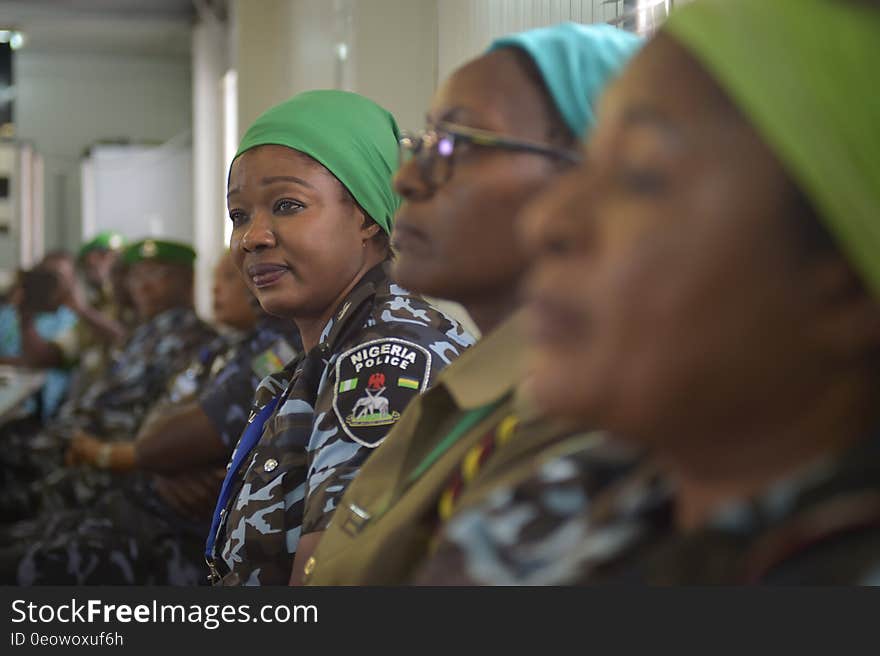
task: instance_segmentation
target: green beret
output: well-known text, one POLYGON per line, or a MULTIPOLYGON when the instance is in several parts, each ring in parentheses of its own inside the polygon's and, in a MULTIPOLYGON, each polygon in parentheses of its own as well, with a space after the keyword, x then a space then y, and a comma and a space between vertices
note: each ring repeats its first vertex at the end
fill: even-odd
POLYGON ((142 261, 152 261, 182 264, 192 266, 196 256, 195 251, 188 245, 176 242, 153 239, 146 239, 129 245, 123 253, 122 258, 125 264, 132 265, 142 261))
POLYGON ((87 242, 82 245, 78 253, 78 258, 81 259, 90 252, 96 250, 108 250, 117 251, 122 249, 125 245, 125 239, 120 233, 110 230, 101 232, 87 242))

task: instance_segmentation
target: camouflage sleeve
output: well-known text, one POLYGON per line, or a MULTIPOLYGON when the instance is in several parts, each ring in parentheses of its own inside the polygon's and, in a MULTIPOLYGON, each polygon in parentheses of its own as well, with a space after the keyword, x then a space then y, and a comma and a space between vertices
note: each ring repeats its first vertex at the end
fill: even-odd
POLYGON ((146 408, 158 399, 175 374, 186 368, 191 360, 196 357, 200 348, 209 344, 216 334, 202 322, 190 322, 169 333, 161 335, 152 349, 145 348, 143 353, 129 362, 128 366, 120 369, 98 399, 95 405, 109 407, 117 407, 134 405, 141 402, 146 408))
POLYGON ((214 425, 224 444, 231 449, 244 429, 255 393, 262 379, 282 369, 285 363, 296 357, 296 352, 287 339, 274 333, 258 335, 241 345, 234 354, 208 382, 199 397, 199 405, 214 425))
POLYGON ((166 371, 165 380, 169 379, 168 375, 184 369, 192 359, 198 356, 200 350, 206 346, 210 346, 217 336, 216 332, 208 326, 197 320, 167 335, 163 335, 157 345, 153 366, 166 371))
POLYGON ((441 529, 435 540, 435 548, 415 581, 420 585, 551 585, 576 578, 583 558, 596 558, 602 551, 614 548, 616 540, 626 538, 624 533, 593 542, 587 538, 590 527, 588 512, 592 500, 606 487, 632 470, 633 460, 603 460, 591 447, 581 452, 549 459, 538 465, 532 476, 517 484, 497 488, 481 502, 461 509, 441 529))
POLYGON ((287 368, 282 371, 268 375, 261 380, 254 394, 250 408, 251 412, 258 412, 264 408, 270 401, 284 393, 289 383, 292 372, 292 368, 287 368))
POLYGON ((250 416, 258 414, 274 398, 283 394, 288 384, 291 373, 290 369, 285 370, 266 376, 258 385, 256 390, 246 405, 246 414, 244 423, 238 434, 231 437, 230 441, 231 449, 229 461, 230 466, 234 460, 236 452, 250 416))
POLYGON ((249 411, 259 382, 247 362, 242 362, 239 357, 230 362, 212 379, 208 383, 198 398, 199 405, 215 427, 224 445, 231 448, 242 432, 247 421, 249 411))
POLYGON ((421 300, 394 295, 380 305, 357 343, 351 344, 330 361, 320 385, 315 410, 315 424, 308 448, 308 474, 302 534, 325 529, 340 498, 374 448, 380 445, 411 400, 430 386, 441 369, 461 353, 469 336, 458 325, 421 300))

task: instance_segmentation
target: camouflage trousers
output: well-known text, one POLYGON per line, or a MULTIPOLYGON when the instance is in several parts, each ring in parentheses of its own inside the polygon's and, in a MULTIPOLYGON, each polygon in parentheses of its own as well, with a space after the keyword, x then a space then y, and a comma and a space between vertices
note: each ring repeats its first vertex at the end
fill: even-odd
POLYGON ((0 525, 36 517, 46 513, 85 507, 93 504, 102 495, 119 486, 120 478, 110 473, 85 466, 67 467, 63 461, 68 439, 64 430, 39 429, 31 425, 21 425, 3 429, 0 433, 0 525))
POLYGON ((92 508, 67 510, 43 514, 39 518, 13 524, 0 531, 0 584, 17 585, 174 585, 185 586, 207 584, 203 552, 208 526, 183 526, 183 521, 166 516, 134 497, 131 490, 115 490, 102 496, 92 508))
POLYGON ((63 452, 42 428, 38 421, 26 420, 5 425, 0 430, 0 523, 4 524, 33 516, 38 512, 40 502, 39 483, 49 474, 62 466, 63 452))

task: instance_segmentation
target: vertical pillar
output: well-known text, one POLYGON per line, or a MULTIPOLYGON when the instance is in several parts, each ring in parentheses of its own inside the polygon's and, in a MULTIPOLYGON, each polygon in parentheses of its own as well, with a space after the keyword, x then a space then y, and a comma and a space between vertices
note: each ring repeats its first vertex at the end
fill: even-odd
POLYGON ((222 131, 221 119, 222 113, 221 82, 228 66, 227 55, 228 44, 227 25, 209 12, 201 12, 200 19, 193 29, 192 40, 193 200, 194 246, 198 254, 196 269, 196 304, 199 314, 204 317, 211 317, 211 298, 212 270, 224 248, 225 198, 225 178, 223 172, 222 131))

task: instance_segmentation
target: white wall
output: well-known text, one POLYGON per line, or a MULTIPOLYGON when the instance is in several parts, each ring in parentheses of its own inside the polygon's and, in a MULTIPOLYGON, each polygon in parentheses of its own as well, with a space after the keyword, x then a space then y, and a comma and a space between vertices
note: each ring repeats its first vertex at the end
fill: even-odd
POLYGON ((234 0, 233 38, 237 52, 239 129, 241 133, 262 111, 300 91, 316 88, 340 88, 355 91, 372 98, 392 111, 403 128, 419 128, 435 86, 461 64, 483 52, 494 38, 509 33, 565 21, 588 23, 612 21, 624 10, 624 1, 588 0, 272 0, 234 0), (338 46, 343 42, 347 49, 345 60, 339 56, 338 46))
POLYGON ((585 23, 599 23, 614 19, 624 3, 609 3, 602 0, 441 0, 438 4, 438 74, 441 81, 457 68, 486 49, 494 38, 507 34, 566 21, 585 23))
MULTIPOLYGON (((62 246, 73 249, 81 242, 80 158, 88 146, 101 139, 125 139, 163 142, 190 129, 191 105, 190 70, 189 58, 130 55, 95 55, 84 53, 52 53, 32 51, 25 48, 16 54, 14 63, 17 94, 15 110, 17 138, 32 141, 45 159, 45 236, 47 249, 62 246)), ((180 220, 192 222, 191 216, 182 216, 180 220)))
POLYGON ((422 127, 426 110, 437 84, 438 8, 447 0, 359 0, 355 5, 354 21, 349 58, 352 63, 352 89, 377 101, 393 113, 402 129, 414 130, 422 127))
POLYGON ((83 225, 85 235, 107 230, 115 230, 132 239, 145 236, 169 239, 193 244, 192 193, 193 188, 191 151, 188 140, 179 145, 172 142, 156 147, 130 146, 97 146, 83 163, 83 225))
POLYGON ((262 111, 301 91, 318 88, 339 88, 358 92, 375 100, 390 110, 404 127, 419 127, 436 84, 437 0, 260 0, 236 0, 234 7, 239 99, 239 129, 242 133, 262 111), (338 45, 345 43, 347 51, 344 59, 339 56, 338 45))

